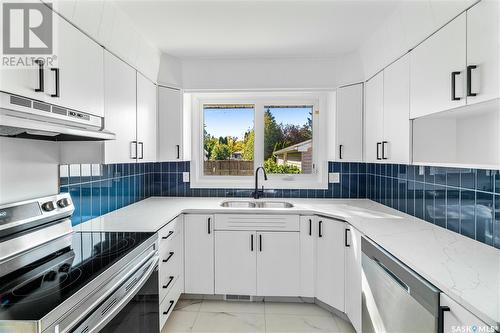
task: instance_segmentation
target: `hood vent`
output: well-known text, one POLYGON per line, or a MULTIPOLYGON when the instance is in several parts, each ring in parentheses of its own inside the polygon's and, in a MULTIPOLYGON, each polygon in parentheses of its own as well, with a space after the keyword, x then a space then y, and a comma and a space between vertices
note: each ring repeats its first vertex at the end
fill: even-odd
POLYGON ((111 140, 115 139, 115 135, 109 132, 104 129, 104 118, 78 111, 18 96, 0 92, 0 136, 55 141, 92 141, 111 140))

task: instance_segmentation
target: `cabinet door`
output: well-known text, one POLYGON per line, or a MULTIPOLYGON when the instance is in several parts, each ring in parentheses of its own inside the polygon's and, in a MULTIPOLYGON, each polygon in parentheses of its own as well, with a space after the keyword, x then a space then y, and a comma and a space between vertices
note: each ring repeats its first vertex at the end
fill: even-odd
POLYGON ((499 72, 500 51, 499 32, 500 26, 499 21, 500 1, 481 1, 467 11, 467 65, 477 67, 468 67, 471 75, 471 85, 470 90, 467 96, 467 103, 472 104, 500 97, 499 72))
POLYGON ((346 261, 345 265, 346 269, 345 274, 345 312, 358 333, 360 333, 362 324, 361 318, 362 314, 362 277, 361 254, 361 233, 356 229, 350 226, 347 226, 346 237, 348 237, 346 244, 346 261))
POLYGON ((136 71, 131 67, 113 55, 105 51, 105 107, 106 129, 116 134, 116 140, 105 141, 105 163, 130 163, 136 161, 136 152, 137 148, 136 143, 136 71))
POLYGON ((57 39, 57 62, 53 67, 47 66, 46 71, 46 100, 51 103, 78 110, 99 116, 104 116, 104 49, 55 13, 53 17, 58 29, 57 39), (58 97, 53 96, 58 89, 58 97), (58 78, 56 76, 56 71, 59 71, 58 78), (55 85, 58 80, 58 88, 55 85))
POLYGON ((257 262, 257 295, 264 296, 300 296, 300 237, 299 232, 257 232, 258 249, 257 262))
POLYGON ((381 72, 366 82, 365 87, 365 152, 366 162, 380 162, 382 153, 381 149, 383 133, 383 96, 384 92, 383 81, 383 72, 381 72))
POLYGON ((465 105, 465 94, 466 40, 466 20, 465 13, 463 13, 414 49, 410 54, 411 61, 410 84, 410 118, 415 118, 465 105), (455 83, 453 86, 453 78, 455 78, 455 83))
POLYGON ((499 327, 493 327, 485 323, 460 305, 445 294, 441 292, 440 297, 440 306, 449 308, 449 311, 443 312, 443 333, 464 332, 494 332, 499 327))
POLYGON ((215 231, 215 294, 256 295, 256 250, 256 235, 254 231, 215 231))
POLYGON ((205 294, 214 294, 214 242, 213 219, 213 215, 206 215, 188 214, 184 216, 184 223, 185 227, 184 231, 185 239, 184 243, 185 247, 184 253, 185 257, 185 271, 184 276, 186 293, 205 294))
POLYGON ((137 130, 138 152, 138 159, 141 162, 155 162, 157 153, 157 89, 155 84, 141 74, 137 72, 137 130))
POLYGON ((158 116, 159 122, 158 126, 159 130, 159 161, 169 161, 182 159, 183 143, 182 98, 182 94, 180 90, 163 87, 160 86, 158 90, 159 97, 158 102, 158 116))
POLYGON ((345 250, 344 245, 345 223, 340 221, 318 217, 318 230, 316 261, 316 298, 325 303, 341 311, 344 311, 344 276, 345 250))
POLYGON ((356 84, 349 86, 337 89, 336 131, 337 135, 337 144, 336 159, 343 161, 362 162, 362 143, 363 121, 362 115, 363 109, 363 84, 356 84))
POLYGON ((45 93, 40 91, 35 91, 40 88, 41 80, 45 73, 45 70, 41 75, 37 66, 32 67, 16 66, 18 67, 10 68, 4 67, 0 68, 0 91, 6 92, 38 100, 44 101, 46 97, 45 93))
POLYGON ((384 123, 383 127, 384 133, 383 149, 384 155, 382 158, 387 160, 391 163, 409 164, 410 156, 410 146, 409 93, 409 56, 407 55, 391 65, 384 70, 384 100, 383 104, 384 108, 384 123))
POLYGON ((315 231, 316 221, 316 216, 300 216, 300 223, 300 279, 301 291, 300 296, 305 297, 314 297, 315 273, 315 257, 316 235, 315 231))

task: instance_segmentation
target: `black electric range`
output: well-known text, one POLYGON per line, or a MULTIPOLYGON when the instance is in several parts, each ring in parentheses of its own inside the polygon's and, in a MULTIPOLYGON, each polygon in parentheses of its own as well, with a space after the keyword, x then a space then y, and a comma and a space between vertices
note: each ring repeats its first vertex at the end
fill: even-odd
POLYGON ((0 320, 40 320, 55 308, 73 295, 153 235, 153 233, 109 232, 75 232, 71 238, 71 243, 66 247, 0 278, 0 320))

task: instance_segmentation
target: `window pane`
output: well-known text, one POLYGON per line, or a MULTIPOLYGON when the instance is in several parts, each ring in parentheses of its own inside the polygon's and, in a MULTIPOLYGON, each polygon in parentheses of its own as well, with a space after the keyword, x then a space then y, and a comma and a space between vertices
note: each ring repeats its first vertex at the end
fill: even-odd
POLYGON ((253 174, 254 166, 254 105, 205 104, 203 109, 204 111, 204 175, 243 176, 248 176, 253 174))
POLYGON ((271 106, 265 106, 264 119, 264 164, 266 172, 278 174, 311 174, 313 169, 312 116, 313 106, 285 106, 273 105, 271 106))

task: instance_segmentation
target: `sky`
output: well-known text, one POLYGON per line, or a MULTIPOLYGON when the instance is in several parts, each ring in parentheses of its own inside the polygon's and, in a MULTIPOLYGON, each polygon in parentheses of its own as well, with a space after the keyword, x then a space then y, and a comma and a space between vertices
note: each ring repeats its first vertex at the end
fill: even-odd
MULTIPOLYGON (((248 129, 253 128, 254 109, 210 109, 206 108, 204 111, 204 121, 206 126, 205 128, 208 133, 216 137, 225 137, 227 136, 236 137, 243 139, 245 133, 248 129)), ((306 124, 309 116, 310 108, 274 108, 270 110, 278 123, 299 125, 300 126, 306 124)))

